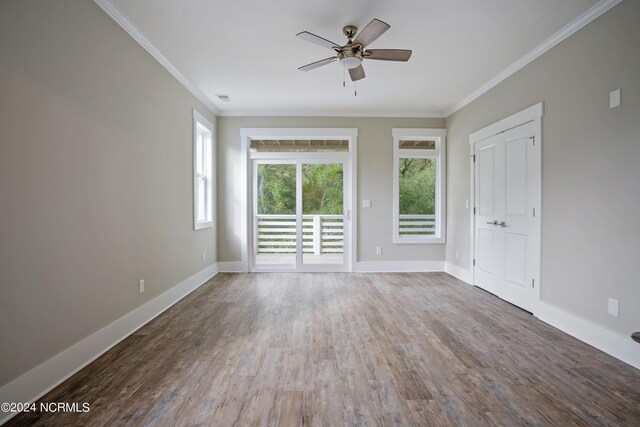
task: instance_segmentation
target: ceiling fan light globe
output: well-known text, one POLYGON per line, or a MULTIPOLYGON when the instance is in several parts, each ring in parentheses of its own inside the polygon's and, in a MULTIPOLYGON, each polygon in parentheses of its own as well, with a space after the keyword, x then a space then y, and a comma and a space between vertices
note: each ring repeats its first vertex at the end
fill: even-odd
POLYGON ((356 68, 361 65, 362 61, 363 60, 357 57, 345 57, 341 59, 340 60, 341 63, 345 68, 350 69, 356 68))

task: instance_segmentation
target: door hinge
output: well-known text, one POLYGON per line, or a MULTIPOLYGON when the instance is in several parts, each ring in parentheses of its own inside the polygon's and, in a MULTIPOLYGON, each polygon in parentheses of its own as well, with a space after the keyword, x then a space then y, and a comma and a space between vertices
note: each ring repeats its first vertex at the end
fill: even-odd
POLYGON ((475 216, 476 212, 476 207, 474 207, 473 209, 473 213, 475 216))
POLYGON ((536 212, 534 207, 533 210, 533 216, 535 219, 536 212))
POLYGON ((476 155, 471 155, 471 156, 474 164, 476 161, 476 155))
POLYGON ((532 140, 533 144, 534 147, 535 145, 535 136, 530 136, 529 139, 532 140))
POLYGON ((473 266, 477 265, 476 264, 476 260, 474 258, 473 260, 473 266))
POLYGON ((532 280, 532 288, 536 287, 535 286, 535 282, 533 278, 532 280))

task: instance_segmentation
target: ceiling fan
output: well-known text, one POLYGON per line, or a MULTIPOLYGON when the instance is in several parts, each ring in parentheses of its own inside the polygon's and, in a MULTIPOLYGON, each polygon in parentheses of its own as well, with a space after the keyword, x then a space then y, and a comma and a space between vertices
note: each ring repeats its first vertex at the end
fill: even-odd
POLYGON ((354 82, 365 78, 365 73, 361 62, 366 59, 407 62, 411 56, 412 51, 400 49, 366 49, 366 47, 377 39, 390 28, 390 25, 378 19, 373 19, 359 34, 356 26, 348 25, 343 28, 343 34, 348 40, 346 44, 342 46, 307 31, 300 32, 296 36, 312 43, 334 50, 336 55, 297 68, 302 71, 308 71, 336 61, 339 61, 345 68, 349 69, 349 75, 354 82))

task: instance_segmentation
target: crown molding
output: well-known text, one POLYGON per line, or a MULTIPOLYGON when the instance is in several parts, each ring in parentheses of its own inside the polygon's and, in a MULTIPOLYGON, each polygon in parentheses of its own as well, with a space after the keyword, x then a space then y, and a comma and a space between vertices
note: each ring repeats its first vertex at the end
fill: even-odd
POLYGON ((194 96, 209 109, 212 114, 219 115, 220 111, 209 98, 208 98, 191 83, 163 54, 147 39, 143 33, 139 30, 108 0, 94 0, 95 3, 102 9, 154 58, 194 96))
POLYGON ((447 117, 473 101, 533 61, 570 36, 621 2, 623 0, 602 0, 536 47, 517 60, 496 76, 466 97, 441 114, 442 116, 447 117))

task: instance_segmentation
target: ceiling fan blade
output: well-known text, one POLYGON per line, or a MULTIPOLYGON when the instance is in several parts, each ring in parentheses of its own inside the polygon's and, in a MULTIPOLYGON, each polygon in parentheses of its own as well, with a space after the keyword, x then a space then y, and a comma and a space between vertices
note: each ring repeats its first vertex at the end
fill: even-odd
POLYGON ((408 61, 412 54, 412 50, 394 49, 372 49, 365 51, 363 56, 365 59, 369 59, 389 61, 408 61))
POLYGON ((302 39, 318 45, 324 47, 331 49, 337 48, 341 47, 335 43, 314 34, 306 31, 296 34, 296 36, 302 39))
POLYGON ((365 78, 366 77, 364 69, 362 65, 358 65, 360 66, 350 69, 349 70, 349 74, 352 81, 357 81, 365 78))
POLYGON ((335 61, 339 58, 335 57, 331 57, 320 60, 306 65, 298 68, 298 70, 304 71, 308 71, 325 65, 335 61))
POLYGON ((390 28, 390 25, 382 21, 377 19, 373 19, 357 36, 353 43, 359 43, 364 46, 368 46, 390 28))

